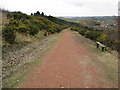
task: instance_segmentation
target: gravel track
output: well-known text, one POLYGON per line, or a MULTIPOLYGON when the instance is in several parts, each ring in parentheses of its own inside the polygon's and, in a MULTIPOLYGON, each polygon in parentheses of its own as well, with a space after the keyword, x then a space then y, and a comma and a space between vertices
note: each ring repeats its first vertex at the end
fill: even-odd
POLYGON ((106 71, 105 71, 103 66, 102 63, 99 62, 99 60, 92 51, 89 50, 82 45, 80 43, 73 32, 67 29, 65 30, 64 30, 62 35, 61 35, 60 39, 50 51, 44 56, 42 61, 41 64, 39 64, 30 72, 26 78, 26 82, 21 85, 20 87, 23 88, 113 88, 117 87, 117 85, 111 82, 107 81, 106 76, 106 71))

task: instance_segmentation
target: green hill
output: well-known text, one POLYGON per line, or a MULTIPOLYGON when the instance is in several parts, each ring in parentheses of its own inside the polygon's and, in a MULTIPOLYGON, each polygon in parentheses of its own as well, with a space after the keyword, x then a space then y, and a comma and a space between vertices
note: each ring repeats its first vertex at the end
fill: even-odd
POLYGON ((48 16, 44 16, 43 12, 41 15, 37 10, 36 14, 35 12, 34 15, 28 15, 21 12, 14 12, 2 11, 3 15, 2 18, 3 18, 2 22, 3 20, 3 45, 9 44, 13 44, 17 42, 19 42, 17 38, 18 35, 20 35, 28 37, 36 37, 39 32, 42 32, 43 35, 46 36, 50 34, 58 33, 59 32, 63 29, 67 27, 68 26, 62 25, 57 24, 59 23, 53 22, 54 21, 47 19, 49 18, 45 18, 48 16))

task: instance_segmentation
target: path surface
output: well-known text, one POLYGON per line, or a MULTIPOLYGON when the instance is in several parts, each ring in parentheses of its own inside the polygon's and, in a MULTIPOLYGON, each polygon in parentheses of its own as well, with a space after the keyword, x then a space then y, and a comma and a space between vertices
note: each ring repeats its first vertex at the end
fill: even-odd
POLYGON ((60 39, 56 44, 44 57, 41 64, 39 64, 31 71, 27 77, 26 82, 20 87, 25 88, 95 88, 114 87, 114 85, 107 81, 106 78, 106 73, 104 70, 104 68, 97 58, 94 54, 94 53, 89 50, 80 44, 80 42, 76 39, 75 35, 72 31, 68 30, 64 30, 62 35, 61 35, 60 39))

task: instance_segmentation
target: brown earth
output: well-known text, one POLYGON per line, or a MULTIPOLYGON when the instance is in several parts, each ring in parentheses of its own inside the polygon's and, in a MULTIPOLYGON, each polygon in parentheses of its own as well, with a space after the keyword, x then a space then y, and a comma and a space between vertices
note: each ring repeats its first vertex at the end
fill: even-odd
POLYGON ((115 83, 111 82, 109 82, 106 78, 106 72, 103 65, 102 64, 92 51, 91 51, 86 48, 81 44, 80 43, 73 32, 67 29, 65 30, 64 30, 62 35, 61 35, 60 39, 50 51, 44 56, 42 61, 40 65, 39 63, 29 74, 26 78, 26 81, 19 87, 26 88, 113 88, 118 86, 115 83))

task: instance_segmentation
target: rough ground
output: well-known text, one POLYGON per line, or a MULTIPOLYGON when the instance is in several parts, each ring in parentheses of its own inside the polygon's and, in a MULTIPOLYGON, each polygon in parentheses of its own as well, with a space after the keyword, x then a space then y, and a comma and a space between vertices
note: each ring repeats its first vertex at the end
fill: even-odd
POLYGON ((20 76, 30 65, 30 63, 40 58, 45 51, 46 50, 46 46, 47 48, 51 42, 52 43, 55 39, 57 35, 58 34, 54 34, 44 38, 36 39, 36 41, 26 44, 28 43, 22 44, 22 43, 11 48, 3 48, 2 59, 3 60, 2 65, 3 63, 2 69, 2 73, 3 77, 2 78, 3 82, 3 86, 5 87, 8 86, 6 87, 11 87, 13 83, 18 83, 19 81, 17 77, 18 77, 18 75, 20 76), (8 50, 9 49, 11 50, 8 50))
POLYGON ((96 54, 86 48, 82 45, 80 43, 76 38, 73 32, 69 30, 64 30, 62 36, 61 36, 59 41, 56 44, 44 57, 41 64, 38 64, 28 75, 25 80, 27 80, 19 87, 26 88, 112 88, 117 87, 117 82, 113 83, 111 80, 111 82, 106 79, 106 72, 103 65, 96 56, 96 54))

